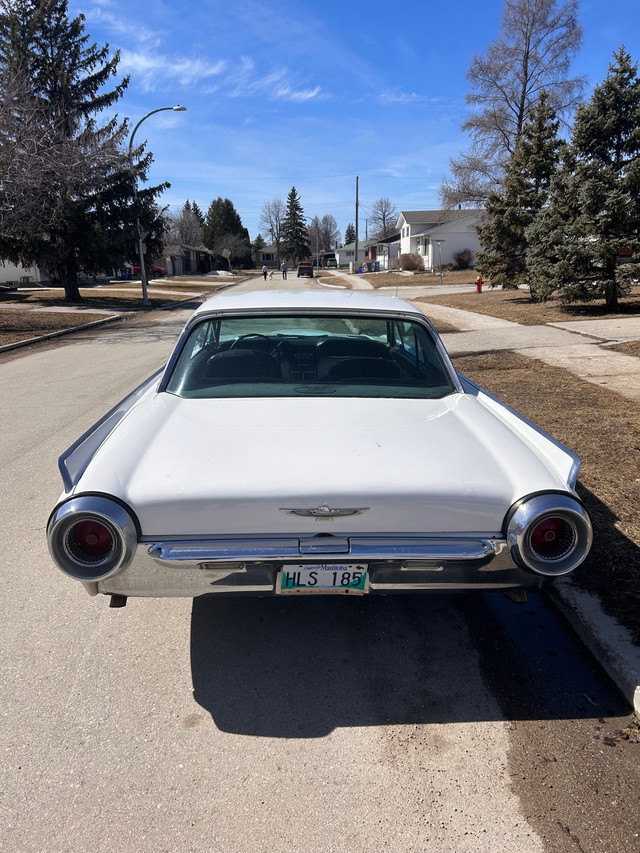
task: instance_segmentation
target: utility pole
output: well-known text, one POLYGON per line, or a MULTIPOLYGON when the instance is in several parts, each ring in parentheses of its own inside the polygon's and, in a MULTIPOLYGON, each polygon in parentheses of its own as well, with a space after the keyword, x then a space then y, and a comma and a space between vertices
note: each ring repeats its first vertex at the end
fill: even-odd
POLYGON ((358 222, 358 218, 359 200, 358 196, 359 186, 359 176, 356 176, 355 208, 355 261, 356 263, 355 270, 356 273, 359 268, 358 255, 358 243, 359 239, 358 222))

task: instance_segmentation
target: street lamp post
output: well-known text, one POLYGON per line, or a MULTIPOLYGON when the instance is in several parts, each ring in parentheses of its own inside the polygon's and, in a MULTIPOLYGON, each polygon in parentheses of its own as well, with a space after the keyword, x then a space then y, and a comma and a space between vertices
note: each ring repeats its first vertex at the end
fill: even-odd
POLYGON ((161 111, 171 110, 174 111, 186 111, 186 107, 177 104, 176 106, 159 108, 153 110, 142 117, 135 126, 132 132, 129 143, 128 152, 129 162, 133 177, 133 189, 135 212, 136 216, 135 231, 139 257, 141 276, 143 306, 148 307, 150 305, 147 292, 147 279, 146 270, 144 262, 144 253, 143 242, 147 235, 142 233, 140 225, 139 216, 137 184, 137 178, 133 170, 133 154, 132 156, 134 138, 137 130, 144 121, 152 115, 161 111))
POLYGON ((439 270, 441 285, 443 281, 442 258, 441 249, 441 245, 445 240, 438 239, 434 241, 438 244, 439 260, 439 270))

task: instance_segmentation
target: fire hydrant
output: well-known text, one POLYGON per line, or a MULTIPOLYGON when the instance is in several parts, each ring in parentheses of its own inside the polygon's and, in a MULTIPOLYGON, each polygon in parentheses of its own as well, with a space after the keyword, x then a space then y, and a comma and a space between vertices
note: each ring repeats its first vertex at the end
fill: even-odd
POLYGON ((482 289, 483 281, 482 276, 479 274, 476 280, 476 293, 482 293, 482 289))

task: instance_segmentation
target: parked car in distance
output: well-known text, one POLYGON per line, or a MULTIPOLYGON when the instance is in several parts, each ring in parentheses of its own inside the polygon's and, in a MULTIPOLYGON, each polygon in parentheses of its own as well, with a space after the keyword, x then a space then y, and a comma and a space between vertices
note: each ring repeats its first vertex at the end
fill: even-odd
POLYGON ((577 567, 590 551, 592 532, 589 517, 575 490, 579 461, 575 454, 457 371, 432 325, 415 305, 376 293, 290 290, 218 294, 200 306, 188 321, 166 366, 135 390, 68 449, 58 462, 65 488, 46 526, 50 553, 63 573, 81 582, 89 593, 111 595, 113 606, 122 606, 128 596, 379 594, 461 590, 503 590, 539 587, 577 567))
MULTIPOLYGON (((163 277, 168 272, 163 268, 158 266, 154 266, 148 269, 148 275, 152 277, 163 277)), ((132 272, 134 276, 141 276, 141 266, 132 266, 132 272)))
POLYGON ((297 269, 297 278, 304 276, 313 277, 314 275, 313 265, 312 261, 303 261, 298 264, 297 269))

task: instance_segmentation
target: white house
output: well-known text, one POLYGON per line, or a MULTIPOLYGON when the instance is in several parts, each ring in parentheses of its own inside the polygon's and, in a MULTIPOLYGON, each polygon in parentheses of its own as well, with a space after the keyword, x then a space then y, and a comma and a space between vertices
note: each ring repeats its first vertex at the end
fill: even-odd
POLYGON ((39 284, 43 282, 48 282, 49 277, 47 273, 36 266, 28 267, 13 264, 9 261, 5 260, 0 262, 0 284, 5 284, 9 283, 26 285, 31 284, 39 284))
POLYGON ((369 244, 365 241, 358 241, 358 249, 356 258, 355 242, 343 246, 336 250, 336 259, 338 267, 344 267, 352 263, 354 264, 354 271, 365 259, 366 249, 369 244))
POLYGON ((464 249, 469 249, 474 256, 481 248, 475 229, 484 213, 482 209, 458 209, 446 210, 401 211, 396 226, 400 234, 400 254, 416 253, 423 256, 425 268, 432 269, 442 264, 455 263, 454 254, 464 249))

